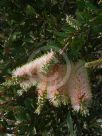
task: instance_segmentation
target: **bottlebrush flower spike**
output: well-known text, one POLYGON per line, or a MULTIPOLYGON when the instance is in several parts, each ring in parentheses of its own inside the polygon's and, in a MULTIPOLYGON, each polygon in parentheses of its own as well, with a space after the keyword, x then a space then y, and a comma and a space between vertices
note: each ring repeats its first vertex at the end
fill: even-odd
POLYGON ((68 84, 68 88, 69 98, 70 96, 72 106, 74 110, 79 111, 81 107, 81 103, 87 103, 91 101, 92 95, 89 82, 88 77, 87 71, 82 61, 77 62, 76 64, 72 64, 72 70, 69 80, 68 84))
POLYGON ((38 74, 42 72, 42 67, 51 61, 54 57, 54 52, 52 51, 50 52, 49 53, 44 55, 39 58, 37 58, 37 59, 26 64, 22 66, 17 68, 12 72, 12 76, 15 77, 25 77, 25 80, 24 80, 20 83, 21 87, 28 88, 35 84, 39 82, 41 77, 40 76, 42 75, 38 74))

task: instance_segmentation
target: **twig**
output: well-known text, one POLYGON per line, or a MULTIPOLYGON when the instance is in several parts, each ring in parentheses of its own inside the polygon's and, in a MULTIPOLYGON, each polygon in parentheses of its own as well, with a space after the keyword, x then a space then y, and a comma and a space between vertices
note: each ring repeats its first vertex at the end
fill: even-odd
POLYGON ((63 48, 59 51, 60 55, 61 55, 66 51, 69 44, 69 42, 67 42, 63 48))

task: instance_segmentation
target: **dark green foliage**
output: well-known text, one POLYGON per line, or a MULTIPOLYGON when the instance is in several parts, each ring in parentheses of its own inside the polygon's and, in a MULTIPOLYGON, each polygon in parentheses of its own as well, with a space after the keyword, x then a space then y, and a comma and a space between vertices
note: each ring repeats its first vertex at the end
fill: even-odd
MULTIPOLYGON (((48 47, 52 45, 52 46, 62 48, 67 44, 68 50, 66 50, 67 55, 71 60, 75 61, 79 59, 83 59, 88 62, 98 59, 102 57, 102 51, 101 47, 102 39, 102 1, 86 0, 41 0, 0 0, 0 65, 0 84, 7 80, 11 77, 11 73, 13 69, 26 63, 33 52, 40 48, 44 46, 48 47)), ((39 116, 35 112, 37 105, 37 95, 36 88, 32 87, 28 92, 24 92, 20 97, 17 92, 21 89, 17 84, 11 87, 6 87, 0 86, 0 136, 8 133, 13 134, 16 136, 73 136, 102 136, 102 82, 101 69, 94 68, 96 69, 90 69, 90 76, 93 95, 93 101, 91 106, 89 109, 89 115, 83 116, 79 113, 74 112, 71 108, 71 106, 62 106, 58 108, 55 108, 47 102, 47 101, 39 116)), ((40 56, 47 51, 38 53, 34 58, 40 56)))

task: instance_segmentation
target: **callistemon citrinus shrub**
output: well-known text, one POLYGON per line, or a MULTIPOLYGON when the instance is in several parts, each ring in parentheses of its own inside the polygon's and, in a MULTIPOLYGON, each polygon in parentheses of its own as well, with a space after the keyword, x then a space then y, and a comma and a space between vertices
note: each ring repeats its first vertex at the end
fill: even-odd
POLYGON ((65 135, 74 136, 101 136, 102 122, 101 116, 102 108, 102 84, 102 78, 101 74, 102 62, 102 51, 101 47, 102 37, 102 14, 101 12, 102 4, 101 0, 97 1, 91 0, 70 0, 72 1, 64 0, 31 0, 27 1, 21 0, 1 0, 0 3, 0 135, 6 135, 8 134, 20 136, 49 136, 67 136, 65 135), (65 56, 69 59, 70 63, 67 64, 62 54, 66 54, 65 56), (55 62, 57 58, 58 62, 55 62))

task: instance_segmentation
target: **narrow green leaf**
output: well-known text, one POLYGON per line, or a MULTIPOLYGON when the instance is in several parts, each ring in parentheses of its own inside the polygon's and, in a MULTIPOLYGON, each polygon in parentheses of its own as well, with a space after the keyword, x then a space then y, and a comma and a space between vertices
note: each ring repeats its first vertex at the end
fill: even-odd
POLYGON ((69 111, 67 118, 67 122, 68 130, 70 134, 70 136, 76 136, 76 131, 74 129, 73 123, 71 115, 71 113, 69 111))

